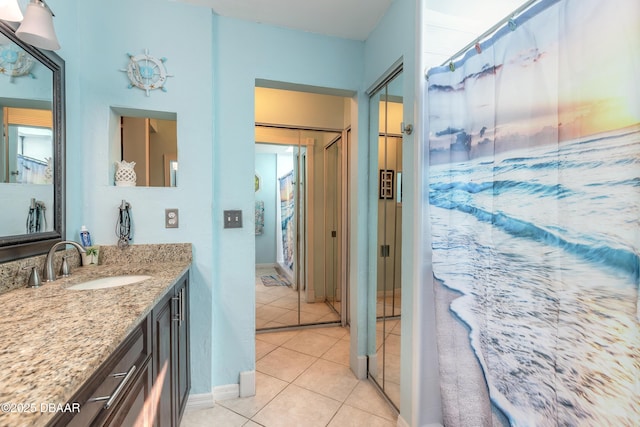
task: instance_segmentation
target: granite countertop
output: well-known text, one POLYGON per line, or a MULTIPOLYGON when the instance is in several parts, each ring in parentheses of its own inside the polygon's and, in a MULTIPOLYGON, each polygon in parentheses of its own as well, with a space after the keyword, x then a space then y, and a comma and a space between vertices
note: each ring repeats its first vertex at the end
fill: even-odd
POLYGON ((133 263, 117 263, 72 269, 72 276, 44 284, 39 288, 23 288, 0 294, 0 369, 0 404, 14 403, 14 410, 20 409, 20 405, 34 405, 35 412, 8 412, 5 404, 0 409, 0 426, 44 426, 54 417, 55 412, 41 411, 42 404, 64 405, 90 377, 190 267, 190 258, 172 261, 133 263), (134 284, 106 289, 81 291, 67 290, 69 286, 96 278, 123 274, 150 275, 150 279, 134 284))

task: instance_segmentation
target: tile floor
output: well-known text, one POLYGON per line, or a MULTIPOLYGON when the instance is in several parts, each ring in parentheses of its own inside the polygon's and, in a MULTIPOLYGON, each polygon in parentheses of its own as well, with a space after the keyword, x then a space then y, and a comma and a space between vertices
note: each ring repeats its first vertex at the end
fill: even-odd
POLYGON ((376 380, 380 386, 384 389, 385 393, 396 406, 400 407, 400 374, 401 322, 399 318, 393 318, 383 322, 380 318, 376 324, 377 367, 376 380), (385 338, 383 342, 383 335, 385 338))
POLYGON ((257 267, 255 284, 256 290, 256 328, 259 329, 292 326, 300 324, 308 324, 340 321, 340 317, 325 303, 321 302, 307 303, 302 293, 300 300, 300 319, 298 319, 298 292, 293 287, 283 286, 266 286, 262 283, 261 276, 277 274, 273 267, 257 267))
POLYGON ((213 426, 217 427, 256 426, 276 427, 280 426, 305 427, 323 426, 340 427, 395 427, 397 420, 397 415, 368 380, 358 380, 349 369, 349 336, 347 328, 330 327, 291 331, 283 331, 257 334, 256 339, 256 396, 216 402, 215 408, 191 410, 187 408, 180 427, 213 426))

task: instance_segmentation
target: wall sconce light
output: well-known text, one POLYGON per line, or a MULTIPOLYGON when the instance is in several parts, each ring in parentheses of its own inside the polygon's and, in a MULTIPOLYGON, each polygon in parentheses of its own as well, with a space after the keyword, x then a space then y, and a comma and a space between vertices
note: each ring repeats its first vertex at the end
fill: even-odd
POLYGON ((17 0, 0 0, 0 19, 3 20, 13 22, 21 22, 23 19, 23 15, 18 4, 17 0))
POLYGON ((48 50, 57 50, 61 48, 56 36, 53 24, 53 13, 46 3, 42 0, 32 0, 27 6, 24 18, 20 26, 16 31, 16 36, 23 41, 36 47, 48 50))

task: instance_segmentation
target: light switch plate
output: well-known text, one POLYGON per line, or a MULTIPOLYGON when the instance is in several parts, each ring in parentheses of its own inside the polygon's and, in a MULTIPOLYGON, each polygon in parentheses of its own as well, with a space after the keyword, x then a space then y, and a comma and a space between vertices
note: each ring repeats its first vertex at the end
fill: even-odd
POLYGON ((179 219, 178 210, 179 209, 176 208, 172 209, 165 209, 165 228, 178 228, 179 226, 179 219))
POLYGON ((224 210, 224 228, 242 228, 242 210, 224 210))

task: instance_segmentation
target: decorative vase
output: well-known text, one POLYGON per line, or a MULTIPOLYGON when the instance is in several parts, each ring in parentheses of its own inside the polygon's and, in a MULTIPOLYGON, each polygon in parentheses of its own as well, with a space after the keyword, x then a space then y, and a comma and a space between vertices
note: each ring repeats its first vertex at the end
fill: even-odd
POLYGON ((99 251, 99 246, 90 246, 85 248, 87 253, 81 254, 82 262, 82 266, 93 266, 98 265, 99 251))
POLYGON ((134 170, 135 162, 127 162, 124 160, 116 163, 115 182, 116 186, 136 186, 136 174, 134 170))

